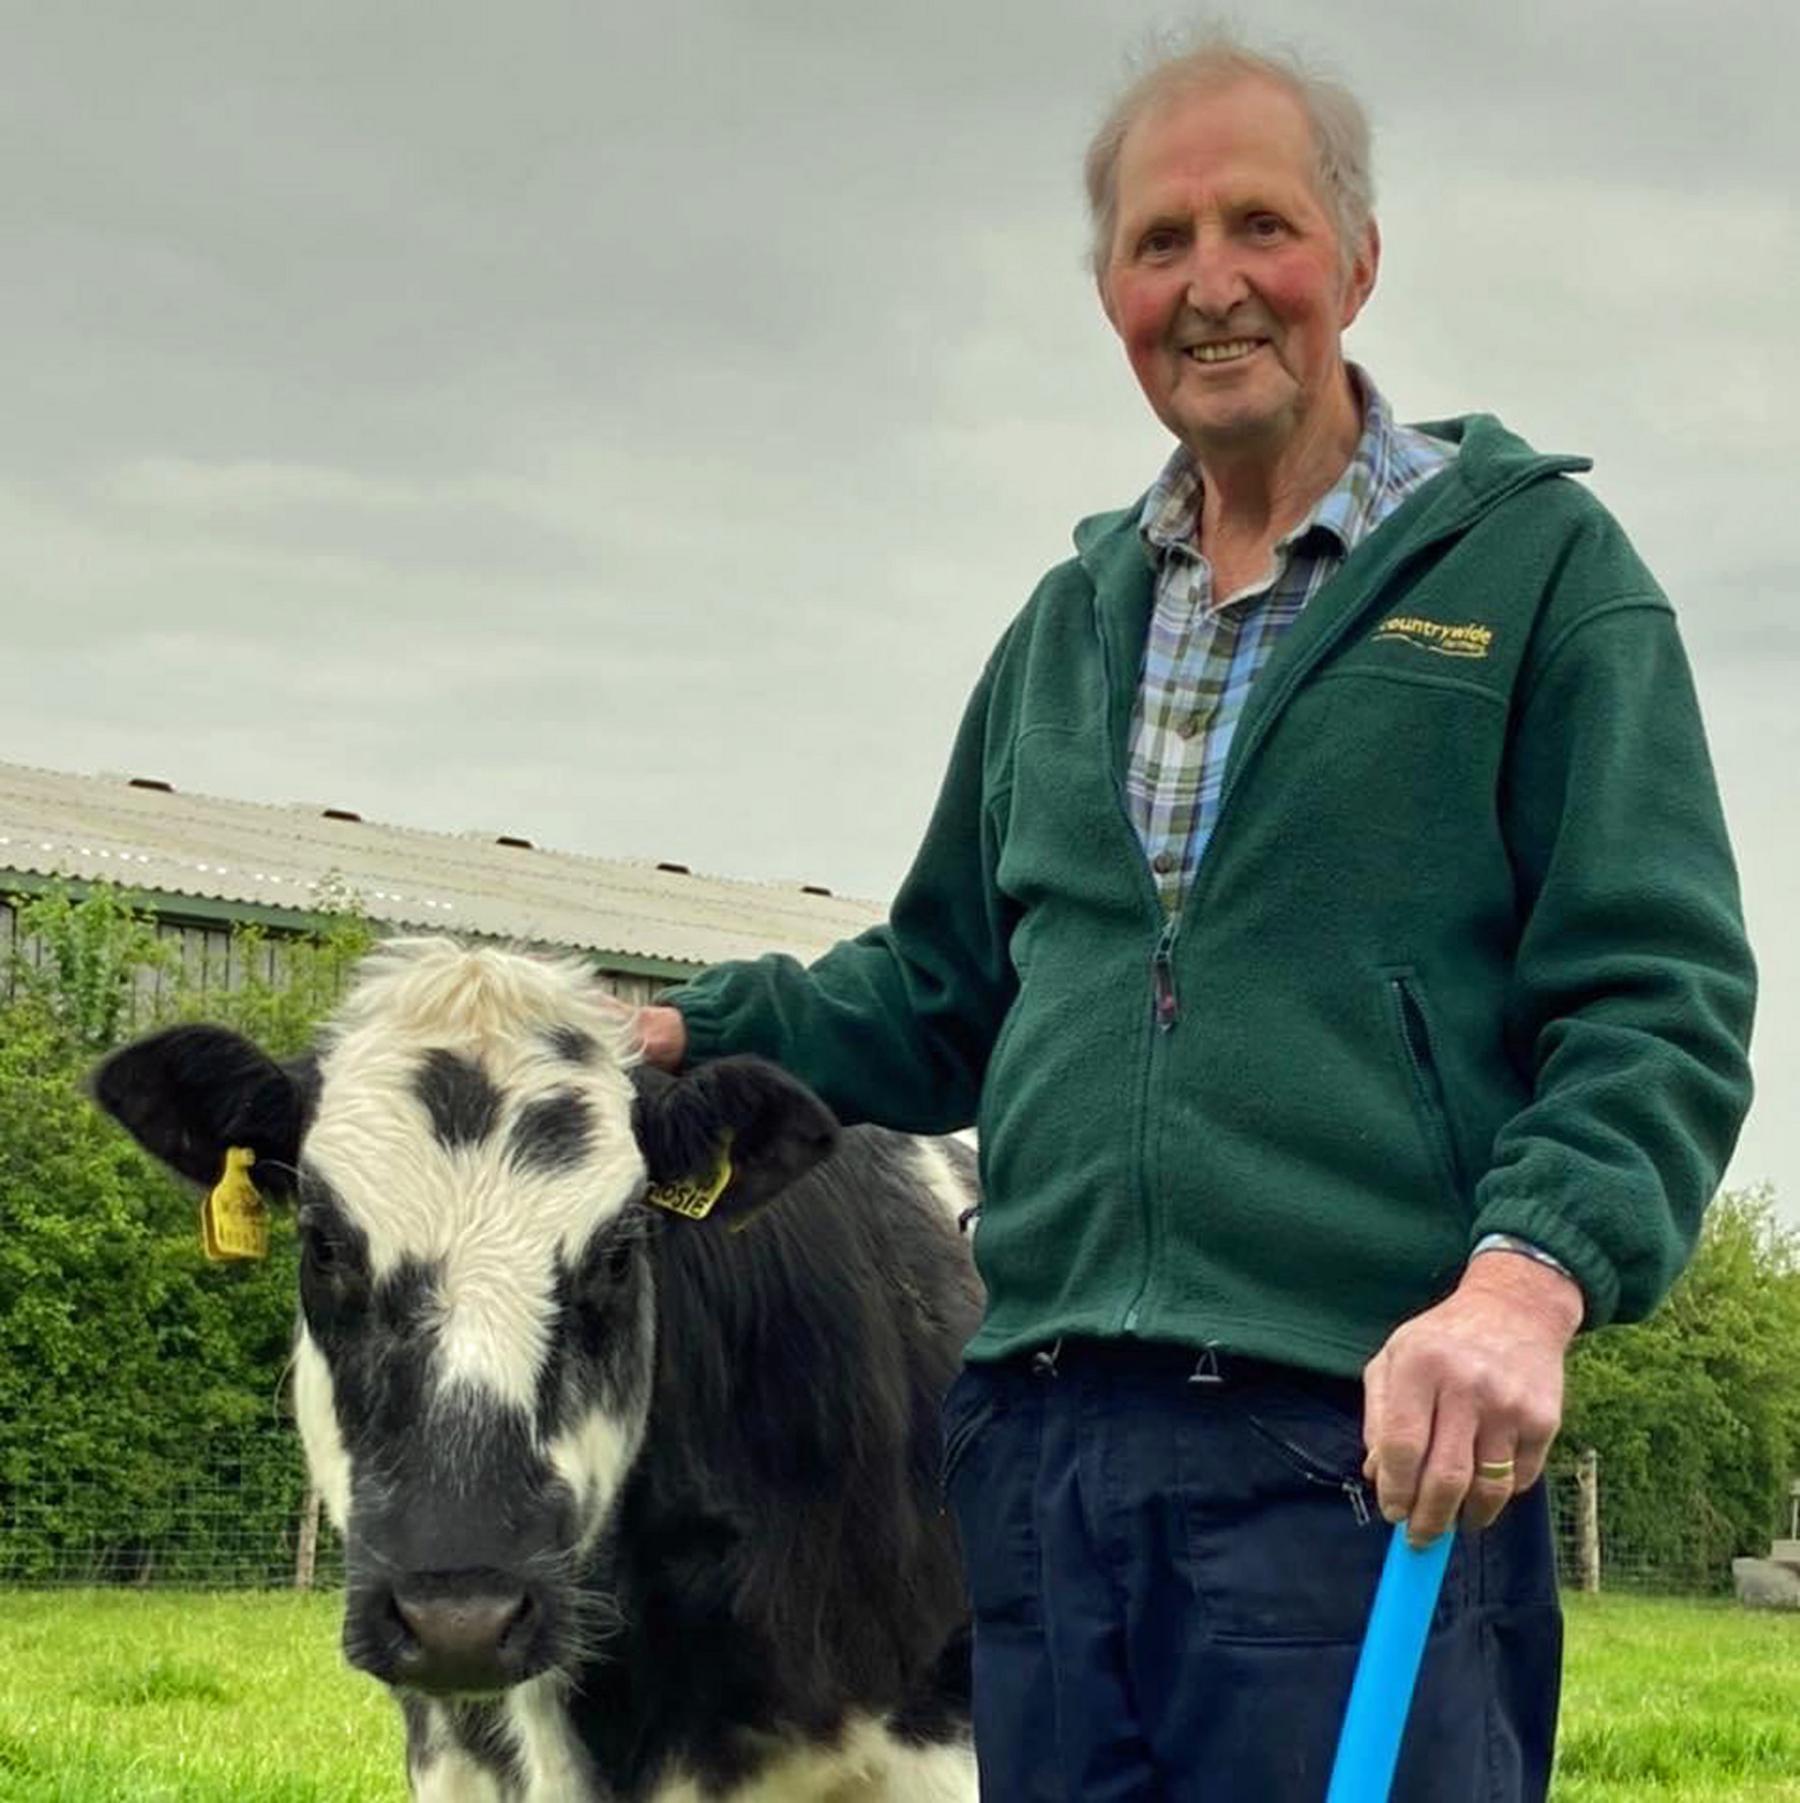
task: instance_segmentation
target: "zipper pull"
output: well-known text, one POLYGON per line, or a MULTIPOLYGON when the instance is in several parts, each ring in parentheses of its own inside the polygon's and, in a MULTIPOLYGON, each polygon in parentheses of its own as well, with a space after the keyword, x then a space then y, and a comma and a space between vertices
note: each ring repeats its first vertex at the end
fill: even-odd
POLYGON ((1179 1017, 1179 1006, 1172 966, 1172 949, 1173 929, 1169 926, 1160 936, 1153 958, 1153 1004, 1157 1027, 1164 1032, 1171 1030, 1179 1017))

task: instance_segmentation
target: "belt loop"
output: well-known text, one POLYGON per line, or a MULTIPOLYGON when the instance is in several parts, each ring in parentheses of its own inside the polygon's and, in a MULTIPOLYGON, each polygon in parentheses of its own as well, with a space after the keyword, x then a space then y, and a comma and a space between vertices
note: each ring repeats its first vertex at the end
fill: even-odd
POLYGON ((1057 1367, 1063 1344, 1063 1339, 1060 1335, 1049 1348, 1040 1348, 1031 1355, 1031 1368, 1034 1375, 1040 1377, 1054 1377, 1058 1374, 1057 1367))
POLYGON ((1191 1385, 1214 1386, 1223 1384, 1223 1377, 1220 1371, 1216 1343, 1208 1343, 1203 1348, 1193 1370, 1186 1381, 1191 1385))

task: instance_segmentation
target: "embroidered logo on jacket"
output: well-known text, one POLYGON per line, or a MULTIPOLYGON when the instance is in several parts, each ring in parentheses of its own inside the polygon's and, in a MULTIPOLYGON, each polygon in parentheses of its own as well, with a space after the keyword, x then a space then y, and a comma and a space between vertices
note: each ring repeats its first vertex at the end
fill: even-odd
POLYGON ((1492 628, 1478 623, 1451 625, 1417 617, 1395 615, 1383 621, 1373 636, 1373 642, 1393 641, 1406 643, 1441 655, 1468 658, 1485 658, 1488 654, 1495 635, 1492 628))

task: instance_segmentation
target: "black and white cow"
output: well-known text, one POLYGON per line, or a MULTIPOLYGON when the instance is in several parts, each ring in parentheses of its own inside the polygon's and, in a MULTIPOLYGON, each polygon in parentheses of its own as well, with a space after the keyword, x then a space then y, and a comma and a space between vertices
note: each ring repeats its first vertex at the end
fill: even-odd
POLYGON ((399 1691, 414 1797, 437 1803, 699 1803, 703 1799, 806 1803, 969 1803, 977 1794, 968 1738, 966 1614, 952 1531, 937 1502, 937 1406, 979 1310, 978 1289, 954 1216, 974 1199, 966 1148, 865 1129, 843 1133, 811 1094, 758 1060, 725 1060, 677 1080, 632 1064, 626 1021, 580 967, 428 939, 391 944, 371 956, 311 1057, 285 1067, 223 1028, 178 1026, 121 1049, 95 1073, 95 1098, 162 1160, 202 1184, 217 1178, 227 1146, 251 1147, 256 1182, 296 1200, 302 1252, 294 1396, 309 1466, 347 1546, 346 1657, 399 1691), (733 1173, 711 1216, 693 1223, 648 1205, 646 1187, 706 1181, 726 1155, 733 1173))

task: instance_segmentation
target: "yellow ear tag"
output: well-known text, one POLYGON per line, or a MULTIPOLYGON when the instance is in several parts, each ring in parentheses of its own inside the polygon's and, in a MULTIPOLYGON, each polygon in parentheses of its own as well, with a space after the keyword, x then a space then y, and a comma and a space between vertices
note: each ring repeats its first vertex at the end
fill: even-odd
POLYGON ((663 1185, 652 1185, 645 1193, 645 1200, 652 1205, 694 1220, 705 1219, 729 1184, 732 1174, 727 1145, 721 1148, 719 1166, 710 1178, 663 1185))
POLYGON ((269 1249, 269 1218, 266 1205, 248 1174, 256 1154, 248 1147, 228 1147, 222 1176, 201 1205, 202 1246, 208 1259, 214 1261, 265 1259, 269 1249))

